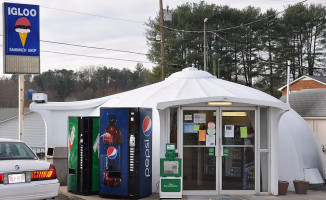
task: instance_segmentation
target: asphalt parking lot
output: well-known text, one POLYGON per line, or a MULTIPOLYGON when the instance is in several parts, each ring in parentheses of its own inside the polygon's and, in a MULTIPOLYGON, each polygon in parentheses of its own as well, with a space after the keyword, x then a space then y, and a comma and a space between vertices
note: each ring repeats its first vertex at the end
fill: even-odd
POLYGON ((83 200, 83 199, 78 197, 68 196, 63 194, 59 194, 58 196, 53 199, 58 200, 83 200))
MULTIPOLYGON (((269 196, 249 195, 232 195, 210 196, 183 196, 183 199, 192 200, 325 200, 326 198, 326 186, 322 187, 321 187, 314 189, 309 189, 306 195, 301 195, 293 193, 295 192, 288 191, 287 195, 283 196, 275 196, 267 195, 269 196)), ((97 195, 93 195, 87 196, 78 195, 68 192, 66 186, 60 186, 59 195, 54 199, 59 200, 104 200, 107 198, 102 198, 97 195)), ((143 198, 143 200, 153 200, 160 199, 158 194, 154 194, 149 197, 143 198)))

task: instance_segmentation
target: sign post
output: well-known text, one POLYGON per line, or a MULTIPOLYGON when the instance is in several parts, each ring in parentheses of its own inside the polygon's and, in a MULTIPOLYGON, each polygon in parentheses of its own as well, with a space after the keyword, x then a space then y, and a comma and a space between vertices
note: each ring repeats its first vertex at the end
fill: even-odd
POLYGON ((18 135, 18 139, 21 141, 23 141, 24 129, 24 75, 19 75, 19 94, 19 112, 18 119, 19 117, 18 135))
POLYGON ((4 56, 3 58, 4 74, 19 74, 19 101, 19 110, 18 139, 23 141, 24 125, 24 74, 40 74, 40 50, 39 17, 39 6, 37 5, 18 4, 10 3, 3 3, 3 27, 4 33, 3 48, 4 56))

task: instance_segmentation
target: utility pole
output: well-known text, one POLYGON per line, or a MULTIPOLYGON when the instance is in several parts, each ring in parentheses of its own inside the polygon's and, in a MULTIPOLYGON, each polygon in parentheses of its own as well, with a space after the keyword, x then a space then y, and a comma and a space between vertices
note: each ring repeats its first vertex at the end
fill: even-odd
POLYGON ((164 48, 164 32, 163 15, 163 4, 162 0, 160 0, 160 27, 161 43, 161 59, 162 75, 162 81, 164 81, 166 72, 165 65, 164 48))
POLYGON ((218 60, 218 78, 220 78, 220 57, 218 60))
POLYGON ((19 112, 18 116, 19 120, 18 128, 18 139, 21 141, 23 141, 24 131, 24 75, 20 75, 18 76, 19 86, 19 92, 18 90, 19 96, 19 112))
POLYGON ((289 86, 290 87, 289 83, 290 75, 290 61, 288 61, 287 66, 287 94, 286 103, 290 104, 289 103, 289 100, 290 90, 289 86))
POLYGON ((216 61, 217 60, 213 59, 213 75, 216 76, 216 61))
POLYGON ((205 18, 204 21, 204 71, 207 71, 206 55, 206 47, 207 49, 206 44, 206 23, 208 19, 209 18, 205 18))

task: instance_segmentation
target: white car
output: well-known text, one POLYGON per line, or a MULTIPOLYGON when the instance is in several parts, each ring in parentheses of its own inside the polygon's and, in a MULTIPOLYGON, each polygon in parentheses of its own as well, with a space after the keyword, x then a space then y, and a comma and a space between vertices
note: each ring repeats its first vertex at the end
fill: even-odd
POLYGON ((59 188, 60 184, 57 178, 55 167, 51 164, 47 162, 39 160, 33 151, 23 142, 16 140, 0 138, 0 200, 12 200, 43 199, 52 198, 58 195, 59 188))

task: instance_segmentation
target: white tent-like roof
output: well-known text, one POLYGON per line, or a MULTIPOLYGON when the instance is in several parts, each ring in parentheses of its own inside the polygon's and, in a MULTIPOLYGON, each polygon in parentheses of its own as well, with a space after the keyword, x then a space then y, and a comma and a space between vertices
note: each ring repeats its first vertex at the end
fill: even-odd
POLYGON ((195 68, 187 68, 173 74, 161 82, 129 91, 101 98, 83 101, 69 102, 50 102, 43 104, 32 103, 30 107, 33 110, 77 110, 86 109, 94 107, 98 107, 98 108, 91 112, 91 115, 99 116, 99 108, 101 107, 117 107, 115 105, 122 107, 151 107, 159 109, 164 109, 170 106, 192 104, 210 101, 231 101, 235 103, 267 106, 279 108, 285 110, 289 110, 289 105, 284 103, 273 97, 265 93, 258 90, 235 83, 219 79, 207 72, 199 70, 195 68))
MULTIPOLYGON (((195 68, 186 68, 179 72, 174 73, 164 81, 137 89, 112 96, 108 101, 100 106, 99 107, 154 107, 160 110, 171 106, 193 104, 210 101, 230 101, 236 103, 257 105, 274 107, 286 110, 289 109, 289 105, 285 104, 277 99, 261 91, 231 82, 219 79, 207 72, 199 70, 195 68)), ((92 115, 99 116, 99 108, 92 113, 92 115)))

